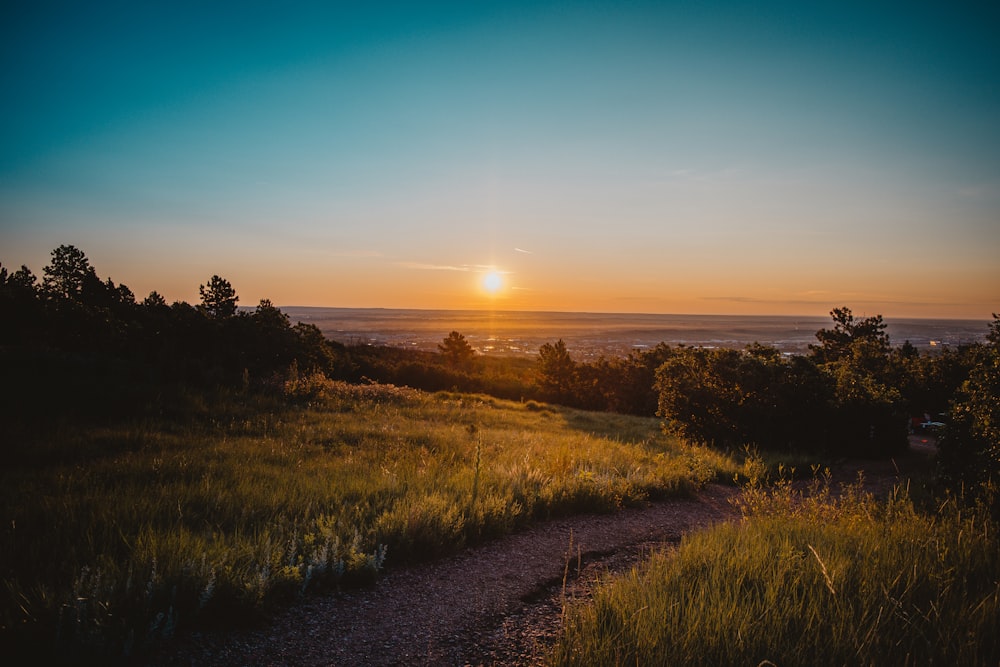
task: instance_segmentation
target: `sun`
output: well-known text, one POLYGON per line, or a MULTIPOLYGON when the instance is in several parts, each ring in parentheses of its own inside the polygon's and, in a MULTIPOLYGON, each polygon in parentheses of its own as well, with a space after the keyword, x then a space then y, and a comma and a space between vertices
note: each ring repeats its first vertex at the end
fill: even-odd
POLYGON ((489 294, 495 294, 499 291, 503 284, 503 280, 501 274, 496 271, 491 271, 484 276, 482 282, 483 287, 489 294))

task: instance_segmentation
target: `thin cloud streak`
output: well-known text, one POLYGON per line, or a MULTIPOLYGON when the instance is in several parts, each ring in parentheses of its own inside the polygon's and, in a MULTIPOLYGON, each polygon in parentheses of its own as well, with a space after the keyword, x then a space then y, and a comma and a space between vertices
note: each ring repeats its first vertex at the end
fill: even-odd
POLYGON ((398 266, 409 269, 427 271, 477 272, 494 272, 502 274, 507 274, 510 272, 498 270, 494 265, 472 264, 453 265, 443 264, 436 264, 404 261, 394 263, 398 266))
POLYGON ((474 270, 472 266, 466 265, 461 265, 457 266, 451 265, 442 265, 422 263, 412 262, 397 262, 398 266, 409 269, 432 271, 444 271, 467 272, 474 270))

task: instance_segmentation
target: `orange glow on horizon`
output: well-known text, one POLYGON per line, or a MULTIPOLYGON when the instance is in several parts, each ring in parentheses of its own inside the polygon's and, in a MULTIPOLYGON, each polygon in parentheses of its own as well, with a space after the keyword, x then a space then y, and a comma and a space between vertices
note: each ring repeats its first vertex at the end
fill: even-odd
MULTIPOLYGON (((920 273, 896 277, 886 266, 849 276, 821 265, 810 267, 799 265, 785 271, 734 263, 696 262, 682 256, 671 262, 620 261, 615 257, 586 256, 575 263, 536 246, 534 254, 511 253, 501 268, 482 258, 456 252, 437 261, 417 264, 379 256, 332 257, 318 253, 272 253, 267 262, 251 261, 235 253, 216 255, 176 252, 172 256, 184 256, 187 262, 158 265, 158 254, 108 251, 95 244, 79 243, 102 279, 109 277, 130 287, 140 301, 155 289, 169 301, 199 302, 198 287, 216 273, 230 281, 239 296, 239 306, 252 308, 265 298, 280 306, 355 308, 539 311, 620 313, 826 316, 832 308, 846 306, 859 315, 880 314, 888 318, 970 319, 988 321, 998 302, 996 269, 968 262, 962 270, 949 272, 932 264, 922 266, 920 273)), ((48 253, 42 245, 26 262, 37 276, 48 261, 48 253)))

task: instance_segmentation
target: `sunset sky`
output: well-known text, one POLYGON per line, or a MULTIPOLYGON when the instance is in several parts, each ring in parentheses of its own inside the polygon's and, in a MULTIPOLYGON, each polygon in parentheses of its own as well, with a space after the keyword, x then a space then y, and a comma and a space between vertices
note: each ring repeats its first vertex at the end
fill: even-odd
POLYGON ((990 318, 1000 301, 1000 4, 952 2, 718 2, 192 3, 187 2, 3 2, 0 19, 0 262, 11 269, 26 263, 37 275, 60 243, 84 249, 100 275, 129 285, 140 299, 155 288, 169 300, 198 301, 198 285, 217 273, 231 280, 245 306, 266 297, 279 305, 639 312, 821 315, 842 304, 867 315, 990 318))

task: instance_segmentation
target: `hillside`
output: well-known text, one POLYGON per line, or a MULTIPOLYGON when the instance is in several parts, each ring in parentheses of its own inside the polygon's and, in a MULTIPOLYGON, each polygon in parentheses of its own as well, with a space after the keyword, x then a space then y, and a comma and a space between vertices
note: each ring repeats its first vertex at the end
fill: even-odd
POLYGON ((662 433, 658 420, 595 413, 460 394, 430 394, 381 385, 357 386, 330 382, 309 403, 295 407, 257 395, 189 395, 185 404, 162 405, 162 414, 119 424, 49 430, 24 443, 21 461, 3 469, 2 508, 9 522, 0 546, 7 585, 2 612, 4 641, 23 647, 51 646, 103 656, 141 653, 185 628, 246 622, 309 593, 362 584, 399 565, 431 559, 521 529, 538 520, 584 512, 609 512, 668 496, 686 496, 714 479, 732 479, 738 465, 715 451, 686 445, 662 433))

